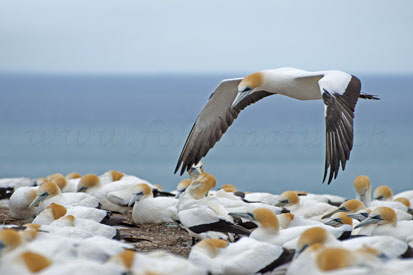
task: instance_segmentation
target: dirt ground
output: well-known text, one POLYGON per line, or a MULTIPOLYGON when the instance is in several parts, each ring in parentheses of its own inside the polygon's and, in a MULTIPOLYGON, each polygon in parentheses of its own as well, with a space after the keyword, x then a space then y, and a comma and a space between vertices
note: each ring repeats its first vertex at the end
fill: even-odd
MULTIPOLYGON (((133 244, 138 252, 146 252, 159 249, 165 250, 177 255, 187 257, 191 248, 191 238, 187 232, 176 225, 160 224, 151 224, 133 225, 130 214, 127 215, 115 214, 128 219, 125 223, 131 225, 119 227, 118 229, 122 237, 126 237, 125 242, 133 244)), ((0 207, 0 225, 5 224, 9 224, 22 225, 22 222, 11 217, 7 208, 0 207)))

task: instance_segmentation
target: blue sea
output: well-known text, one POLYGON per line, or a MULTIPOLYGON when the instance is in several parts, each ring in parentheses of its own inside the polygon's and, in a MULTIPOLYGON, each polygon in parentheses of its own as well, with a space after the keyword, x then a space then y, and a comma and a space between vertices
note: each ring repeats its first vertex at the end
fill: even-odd
MULTIPOLYGON (((173 190, 182 177, 173 174, 177 159, 193 123, 212 91, 221 79, 233 77, 238 75, 33 75, 2 73, 0 79, 0 177, 17 177, 24 176, 35 178, 58 172, 65 174, 73 171, 100 174, 112 169, 135 175, 173 190)), ((218 186, 229 183, 234 184, 242 191, 265 191, 278 193, 287 190, 305 190, 312 192, 337 194, 349 197, 354 196, 353 179, 360 174, 366 174, 371 178, 373 186, 388 185, 396 192, 413 188, 413 76, 359 75, 363 85, 363 91, 381 96, 381 101, 358 101, 355 114, 355 144, 345 171, 340 171, 338 178, 329 185, 322 183, 324 164, 324 109, 321 101, 298 101, 277 95, 266 98, 243 111, 223 138, 208 154, 204 160, 205 170, 216 177, 218 186)))

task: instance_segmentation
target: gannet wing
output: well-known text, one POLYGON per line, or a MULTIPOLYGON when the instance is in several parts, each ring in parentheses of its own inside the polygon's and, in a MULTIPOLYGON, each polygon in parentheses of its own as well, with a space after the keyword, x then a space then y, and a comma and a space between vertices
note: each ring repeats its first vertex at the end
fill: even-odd
POLYGON ((238 85, 242 78, 228 79, 221 82, 212 94, 204 107, 198 116, 186 141, 176 166, 175 174, 182 164, 180 175, 181 175, 194 164, 198 163, 219 140, 237 117, 240 112, 247 106, 271 94, 264 91, 255 92, 246 97, 238 104, 233 109, 231 106, 238 92, 238 85))
POLYGON ((360 80, 356 77, 340 71, 331 71, 326 73, 324 77, 319 80, 319 84, 325 108, 326 138, 325 173, 324 171, 323 182, 325 181, 327 174, 329 168, 329 174, 328 183, 329 185, 333 177, 336 178, 341 164, 343 170, 345 169, 346 161, 349 160, 351 150, 353 146, 353 122, 355 106, 360 95, 361 85, 360 80))

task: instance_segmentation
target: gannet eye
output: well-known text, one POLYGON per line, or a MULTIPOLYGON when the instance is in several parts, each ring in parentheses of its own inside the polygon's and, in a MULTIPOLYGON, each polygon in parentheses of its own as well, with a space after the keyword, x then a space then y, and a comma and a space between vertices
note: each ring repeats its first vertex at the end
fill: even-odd
POLYGON ((371 218, 375 219, 381 219, 381 216, 379 215, 377 215, 371 218))
POLYGON ((364 213, 360 213, 360 215, 362 215, 364 217, 368 217, 368 213, 366 212, 364 213))
POLYGON ((48 192, 45 192, 39 196, 44 197, 48 196, 48 192))
POLYGON ((342 223, 341 218, 337 218, 333 220, 336 222, 341 223, 341 221, 342 223))
POLYGON ((253 90, 249 87, 247 87, 241 92, 247 92, 253 90))

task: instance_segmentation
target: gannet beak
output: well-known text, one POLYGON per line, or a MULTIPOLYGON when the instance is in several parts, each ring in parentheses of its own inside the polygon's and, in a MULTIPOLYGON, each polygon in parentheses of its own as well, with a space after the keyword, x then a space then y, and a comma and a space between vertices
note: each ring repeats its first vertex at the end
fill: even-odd
POLYGON ((301 255, 302 252, 306 250, 309 246, 308 244, 305 245, 301 248, 303 249, 297 250, 296 250, 294 254, 293 259, 294 260, 300 255, 301 255))
POLYGON ((366 219, 366 217, 359 213, 351 213, 346 215, 349 217, 355 219, 359 221, 362 221, 366 219))
POLYGON ((250 90, 246 91, 238 92, 237 95, 232 104, 232 108, 234 108, 239 103, 246 97, 252 93, 252 90, 250 90))
POLYGON ((133 194, 133 195, 128 204, 129 207, 133 205, 136 202, 134 201, 138 201, 144 196, 143 192, 138 192, 140 193, 133 194))
POLYGON ((284 206, 289 202, 287 198, 286 200, 281 200, 277 203, 274 205, 278 207, 283 207, 284 206))
POLYGON ((176 195, 175 196, 176 199, 179 199, 183 192, 185 192, 185 188, 184 190, 178 191, 176 195))
POLYGON ((252 214, 251 213, 243 212, 232 212, 234 213, 229 213, 230 216, 238 218, 242 218, 247 219, 253 221, 251 220, 255 220, 252 214))
POLYGON ((87 188, 86 186, 83 186, 79 188, 78 187, 77 192, 86 192, 87 188))
POLYGON ((333 215, 338 212, 345 212, 345 209, 344 209, 340 207, 340 208, 337 209, 321 217, 323 218, 320 219, 323 219, 331 217, 333 215))
POLYGON ((353 228, 355 229, 371 224, 377 224, 381 219, 382 218, 377 218, 369 217, 367 218, 361 222, 356 226, 353 228))
POLYGON ((39 203, 45 199, 48 195, 48 193, 46 192, 41 195, 38 195, 32 202, 29 206, 29 208, 31 208, 39 203))
POLYGON ((339 219, 329 219, 323 223, 326 225, 332 226, 334 227, 338 227, 342 225, 342 224, 339 219))

